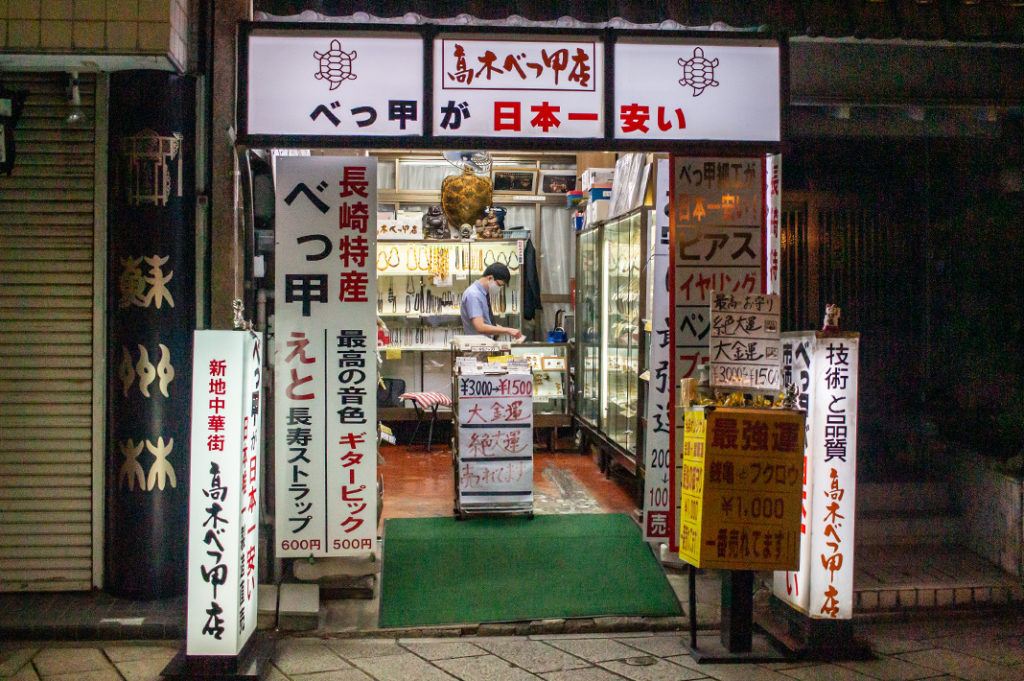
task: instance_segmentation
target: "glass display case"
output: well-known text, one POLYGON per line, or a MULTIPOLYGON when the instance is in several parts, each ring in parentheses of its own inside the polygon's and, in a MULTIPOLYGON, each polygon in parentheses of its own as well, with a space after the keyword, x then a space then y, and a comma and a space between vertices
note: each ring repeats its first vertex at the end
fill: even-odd
POLYGON ((523 343, 511 346, 510 354, 515 357, 522 357, 527 359, 533 371, 534 379, 533 407, 536 427, 568 425, 568 376, 569 360, 567 343, 523 343))
POLYGON ((603 349, 602 402, 601 406, 604 429, 609 438, 629 452, 635 452, 637 444, 637 403, 639 370, 640 314, 641 214, 635 212, 608 222, 604 225, 602 280, 603 299, 601 327, 603 349))
POLYGON ((577 347, 576 390, 576 415, 583 421, 596 429, 599 425, 600 403, 600 378, 601 304, 600 291, 601 229, 579 233, 577 243, 577 292, 576 315, 577 347))
POLYGON ((646 287, 642 265, 646 232, 647 210, 639 209, 600 223, 592 229, 579 233, 577 239, 577 357, 576 414, 581 423, 593 432, 598 442, 610 444, 632 472, 636 472, 639 429, 638 403, 642 357, 641 347, 642 297, 646 287))

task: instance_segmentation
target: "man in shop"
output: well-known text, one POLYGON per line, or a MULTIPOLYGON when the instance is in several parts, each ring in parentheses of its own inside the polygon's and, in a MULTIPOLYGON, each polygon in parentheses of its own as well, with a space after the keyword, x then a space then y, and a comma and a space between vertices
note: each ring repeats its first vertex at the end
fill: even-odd
POLYGON ((487 267, 480 278, 469 286, 462 295, 460 308, 464 334, 484 334, 491 337, 502 334, 508 334, 514 339, 519 339, 523 335, 520 330, 493 324, 491 313, 491 296, 501 296, 501 289, 509 283, 511 275, 507 265, 495 261, 487 267))

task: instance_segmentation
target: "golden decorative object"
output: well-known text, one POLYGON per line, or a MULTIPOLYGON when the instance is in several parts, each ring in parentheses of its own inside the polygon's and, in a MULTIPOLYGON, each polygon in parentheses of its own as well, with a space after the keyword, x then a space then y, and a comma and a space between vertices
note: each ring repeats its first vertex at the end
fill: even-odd
POLYGON ((473 224, 477 218, 482 216, 485 208, 491 204, 492 196, 492 184, 488 178, 475 174, 469 166, 463 168, 462 174, 457 176, 448 176, 443 180, 441 188, 441 203, 442 209, 450 224, 456 225, 473 224))

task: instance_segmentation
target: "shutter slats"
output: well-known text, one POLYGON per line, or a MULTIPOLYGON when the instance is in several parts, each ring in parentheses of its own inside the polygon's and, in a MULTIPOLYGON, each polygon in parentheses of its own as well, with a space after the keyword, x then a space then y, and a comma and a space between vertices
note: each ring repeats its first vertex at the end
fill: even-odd
MULTIPOLYGON (((93 275, 95 141, 92 127, 67 127, 66 73, 4 72, 5 87, 30 92, 15 135, 17 155, 12 176, 0 178, 0 591, 88 590, 92 587, 93 533, 92 442, 93 360, 93 275)), ((82 106, 95 117, 95 75, 80 75, 82 106)))

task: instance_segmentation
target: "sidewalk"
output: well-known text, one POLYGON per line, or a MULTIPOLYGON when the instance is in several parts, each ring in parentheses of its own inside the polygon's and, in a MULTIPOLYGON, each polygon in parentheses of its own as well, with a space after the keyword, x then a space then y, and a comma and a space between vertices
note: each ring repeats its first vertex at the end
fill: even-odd
MULTIPOLYGON (((1024 617, 1004 611, 999 617, 941 613, 924 620, 858 621, 854 631, 873 651, 872 659, 856 661, 700 664, 693 659, 685 632, 632 632, 564 635, 468 636, 441 638, 354 638, 332 635, 278 635, 273 657, 262 677, 272 681, 623 681, 683 681, 693 679, 729 681, 853 681, 931 679, 935 680, 1024 681, 1024 617)), ((181 641, 89 643, 0 643, 0 679, 27 681, 115 680, 154 681, 181 646, 181 641)), ((718 635, 710 631, 702 634, 699 642, 718 635)))

